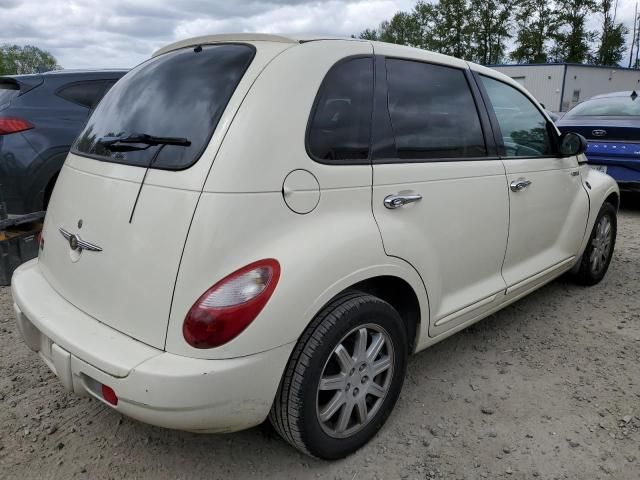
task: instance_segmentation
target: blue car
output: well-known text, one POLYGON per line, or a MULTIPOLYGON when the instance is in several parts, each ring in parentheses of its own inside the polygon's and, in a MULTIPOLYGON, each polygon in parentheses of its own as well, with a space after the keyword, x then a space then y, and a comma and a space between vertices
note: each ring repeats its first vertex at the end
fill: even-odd
POLYGON ((627 91, 598 95, 577 105, 555 123, 562 132, 574 132, 582 134, 589 142, 586 154, 591 167, 607 173, 617 181, 621 190, 640 191, 640 95, 634 91, 627 91))
POLYGON ((0 192, 9 214, 22 214, 45 210, 58 174, 73 142, 83 128, 93 110, 102 97, 117 80, 125 74, 127 70, 99 70, 77 71, 63 70, 30 75, 0 76, 0 192))

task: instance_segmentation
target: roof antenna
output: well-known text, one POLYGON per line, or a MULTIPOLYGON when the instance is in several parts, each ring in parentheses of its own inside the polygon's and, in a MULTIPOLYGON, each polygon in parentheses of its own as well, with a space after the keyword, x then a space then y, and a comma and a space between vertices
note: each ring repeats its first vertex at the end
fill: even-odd
POLYGON ((201 45, 197 45, 194 49, 193 51, 196 53, 200 53, 202 51, 202 47, 201 45))
POLYGON ((631 94, 631 96, 630 94, 632 100, 635 101, 638 96, 638 95, 634 89, 631 94))

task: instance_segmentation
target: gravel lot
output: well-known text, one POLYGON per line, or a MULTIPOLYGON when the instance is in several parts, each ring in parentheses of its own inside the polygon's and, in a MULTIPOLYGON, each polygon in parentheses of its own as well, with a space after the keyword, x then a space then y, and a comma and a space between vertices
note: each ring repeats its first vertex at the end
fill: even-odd
POLYGON ((497 314, 412 358, 402 395, 386 426, 369 445, 345 460, 331 463, 307 458, 289 447, 267 425, 232 435, 198 435, 155 428, 124 418, 100 403, 66 394, 39 358, 22 343, 14 323, 9 288, 0 288, 0 478, 32 479, 65 478, 117 479, 122 478, 184 479, 205 478, 238 479, 243 478, 414 479, 531 479, 640 479, 640 197, 627 197, 619 218, 618 244, 609 273, 601 284, 586 290, 559 280, 497 314))

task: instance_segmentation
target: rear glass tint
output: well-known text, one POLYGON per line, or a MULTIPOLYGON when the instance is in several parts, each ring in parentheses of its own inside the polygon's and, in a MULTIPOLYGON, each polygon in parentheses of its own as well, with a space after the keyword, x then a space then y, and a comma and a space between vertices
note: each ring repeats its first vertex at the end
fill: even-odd
POLYGON ((105 89, 105 81, 89 81, 87 82, 77 82, 64 87, 57 92, 57 95, 67 100, 80 105, 89 109, 95 107, 98 103, 105 89))
POLYGON ((236 44, 221 44, 173 51, 153 58, 135 68, 119 80, 100 102, 74 146, 73 151, 101 160, 146 167, 158 152, 153 168, 176 170, 187 168, 197 161, 208 143, 229 100, 253 58, 255 50, 252 46, 236 44), (111 151, 99 142, 103 137, 128 136, 133 134, 146 134, 156 136, 186 138, 191 142, 190 146, 153 146, 137 151, 111 151))
POLYGON ((6 105, 15 97, 21 92, 19 86, 16 82, 10 81, 4 81, 0 79, 0 106, 6 105))

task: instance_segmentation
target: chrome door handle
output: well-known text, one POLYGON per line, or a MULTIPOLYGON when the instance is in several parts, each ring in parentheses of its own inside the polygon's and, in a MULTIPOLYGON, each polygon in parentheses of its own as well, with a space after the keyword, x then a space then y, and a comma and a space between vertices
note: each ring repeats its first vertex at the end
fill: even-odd
POLYGON ((413 194, 409 195, 388 195, 384 200, 384 206, 389 209, 396 209, 403 206, 407 204, 416 202, 422 199, 422 195, 418 194, 413 194))
POLYGON ((514 192, 518 192, 528 187, 532 182, 528 180, 522 179, 517 179, 519 180, 515 180, 510 183, 510 189, 514 192))

